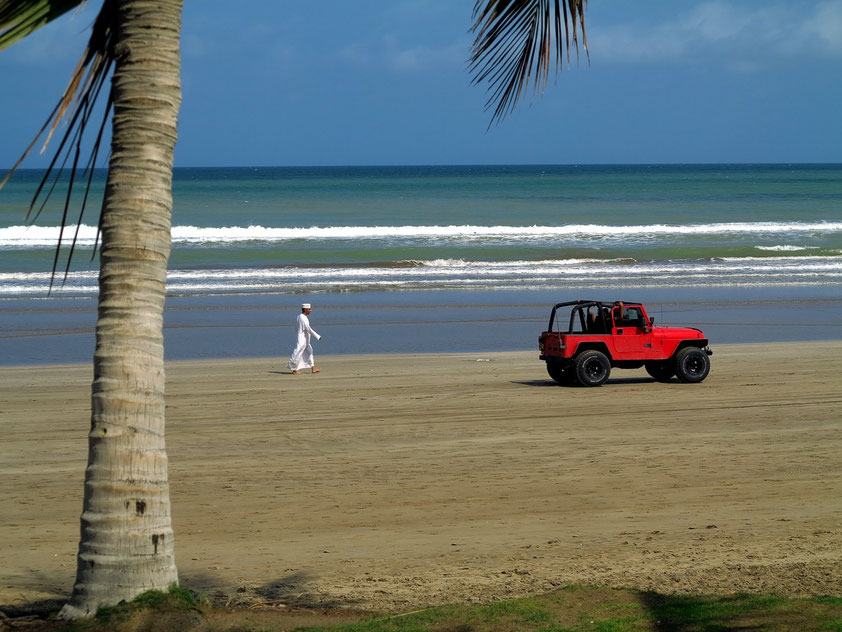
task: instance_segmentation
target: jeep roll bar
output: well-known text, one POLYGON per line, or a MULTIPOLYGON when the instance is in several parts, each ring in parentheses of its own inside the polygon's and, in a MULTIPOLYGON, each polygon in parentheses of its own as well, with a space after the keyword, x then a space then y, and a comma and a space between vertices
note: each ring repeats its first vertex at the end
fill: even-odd
MULTIPOLYGON (((603 331, 610 333, 609 323, 605 322, 603 308, 610 310, 617 306, 621 303, 625 306, 642 306, 642 303, 635 301, 618 301, 606 302, 591 300, 577 300, 558 303, 553 306, 550 317, 547 331, 551 332, 555 321, 556 311, 560 308, 573 306, 582 307, 596 307, 601 319, 603 319, 603 331)), ((573 320, 575 316, 576 310, 571 310, 571 319, 568 327, 568 331, 573 331, 573 320)), ((582 322, 583 331, 586 323, 582 322)))

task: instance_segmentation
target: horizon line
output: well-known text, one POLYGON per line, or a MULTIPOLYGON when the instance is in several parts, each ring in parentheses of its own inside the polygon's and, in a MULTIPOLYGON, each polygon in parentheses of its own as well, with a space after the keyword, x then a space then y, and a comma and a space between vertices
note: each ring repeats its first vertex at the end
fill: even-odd
MULTIPOLYGON (((176 165, 172 169, 271 169, 366 168, 400 168, 483 167, 698 167, 721 166, 842 166, 842 162, 832 162, 771 161, 763 162, 625 162, 537 163, 522 162, 506 163, 415 163, 351 164, 311 164, 293 165, 289 164, 215 165, 176 165)), ((47 167, 20 167, 15 171, 30 171, 45 170, 47 167)), ((108 170, 108 166, 93 167, 95 171, 108 170)), ((7 173, 9 168, 4 169, 7 173)))

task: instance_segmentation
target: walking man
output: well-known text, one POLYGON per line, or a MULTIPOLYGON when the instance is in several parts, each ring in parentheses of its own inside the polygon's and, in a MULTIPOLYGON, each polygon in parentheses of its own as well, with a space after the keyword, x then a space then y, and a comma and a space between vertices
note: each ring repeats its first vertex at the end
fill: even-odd
POLYGON ((301 313, 297 318, 297 344, 290 357, 288 365, 293 374, 297 375, 301 373, 301 369, 307 368, 311 368, 312 373, 317 373, 321 371, 315 366, 313 349, 311 343, 311 335, 320 341, 321 337, 317 332, 311 328, 308 316, 312 311, 310 303, 303 303, 301 307, 301 313))

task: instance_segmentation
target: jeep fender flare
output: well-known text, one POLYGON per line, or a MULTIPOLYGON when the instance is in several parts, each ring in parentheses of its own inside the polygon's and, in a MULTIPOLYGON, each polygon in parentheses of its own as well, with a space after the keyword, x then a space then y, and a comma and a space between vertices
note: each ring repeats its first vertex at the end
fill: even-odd
POLYGON ((590 341, 579 343, 572 355, 574 357, 583 351, 592 350, 596 350, 602 352, 608 357, 609 361, 613 362, 613 358, 606 344, 602 342, 590 341))
POLYGON ((687 339, 680 341, 674 350, 670 358, 671 359, 675 358, 680 351, 685 348, 690 347, 696 347, 702 349, 706 348, 709 343, 708 339, 687 339))

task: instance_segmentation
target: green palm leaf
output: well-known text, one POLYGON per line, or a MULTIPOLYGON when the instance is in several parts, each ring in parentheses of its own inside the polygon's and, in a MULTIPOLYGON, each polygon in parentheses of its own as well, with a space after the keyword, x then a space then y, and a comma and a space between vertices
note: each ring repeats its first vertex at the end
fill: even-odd
MULTIPOLYGON (((34 221, 45 207, 65 169, 69 169, 69 183, 61 220, 61 229, 53 264, 53 278, 56 272, 62 244, 66 241, 64 232, 68 221, 72 192, 81 167, 83 177, 88 176, 76 225, 81 225, 105 126, 111 110, 111 98, 109 90, 104 113, 88 159, 81 165, 83 143, 95 106, 110 73, 114 59, 114 43, 116 4, 113 0, 104 0, 103 5, 94 23, 87 47, 72 75, 68 86, 44 124, 16 163, 0 183, 1 189, 46 131, 45 149, 61 120, 67 117, 69 124, 43 177, 31 201, 26 217, 26 221, 34 221)), ((0 28, 6 29, 0 35, 0 50, 29 34, 86 0, 0 0, 0 28)), ((77 235, 73 234, 65 270, 66 277, 75 248, 77 235)))
POLYGON ((62 15, 66 12, 82 4, 86 0, 0 0, 0 50, 6 48, 62 15))
POLYGON ((569 63, 571 40, 578 56, 578 43, 577 20, 581 28, 583 46, 587 54, 584 15, 587 0, 477 0, 474 8, 472 32, 476 33, 469 64, 474 84, 487 83, 490 95, 485 108, 494 110, 490 124, 498 121, 512 110, 530 81, 534 82, 533 91, 537 93, 545 87, 552 66, 561 71, 565 49, 569 63))

